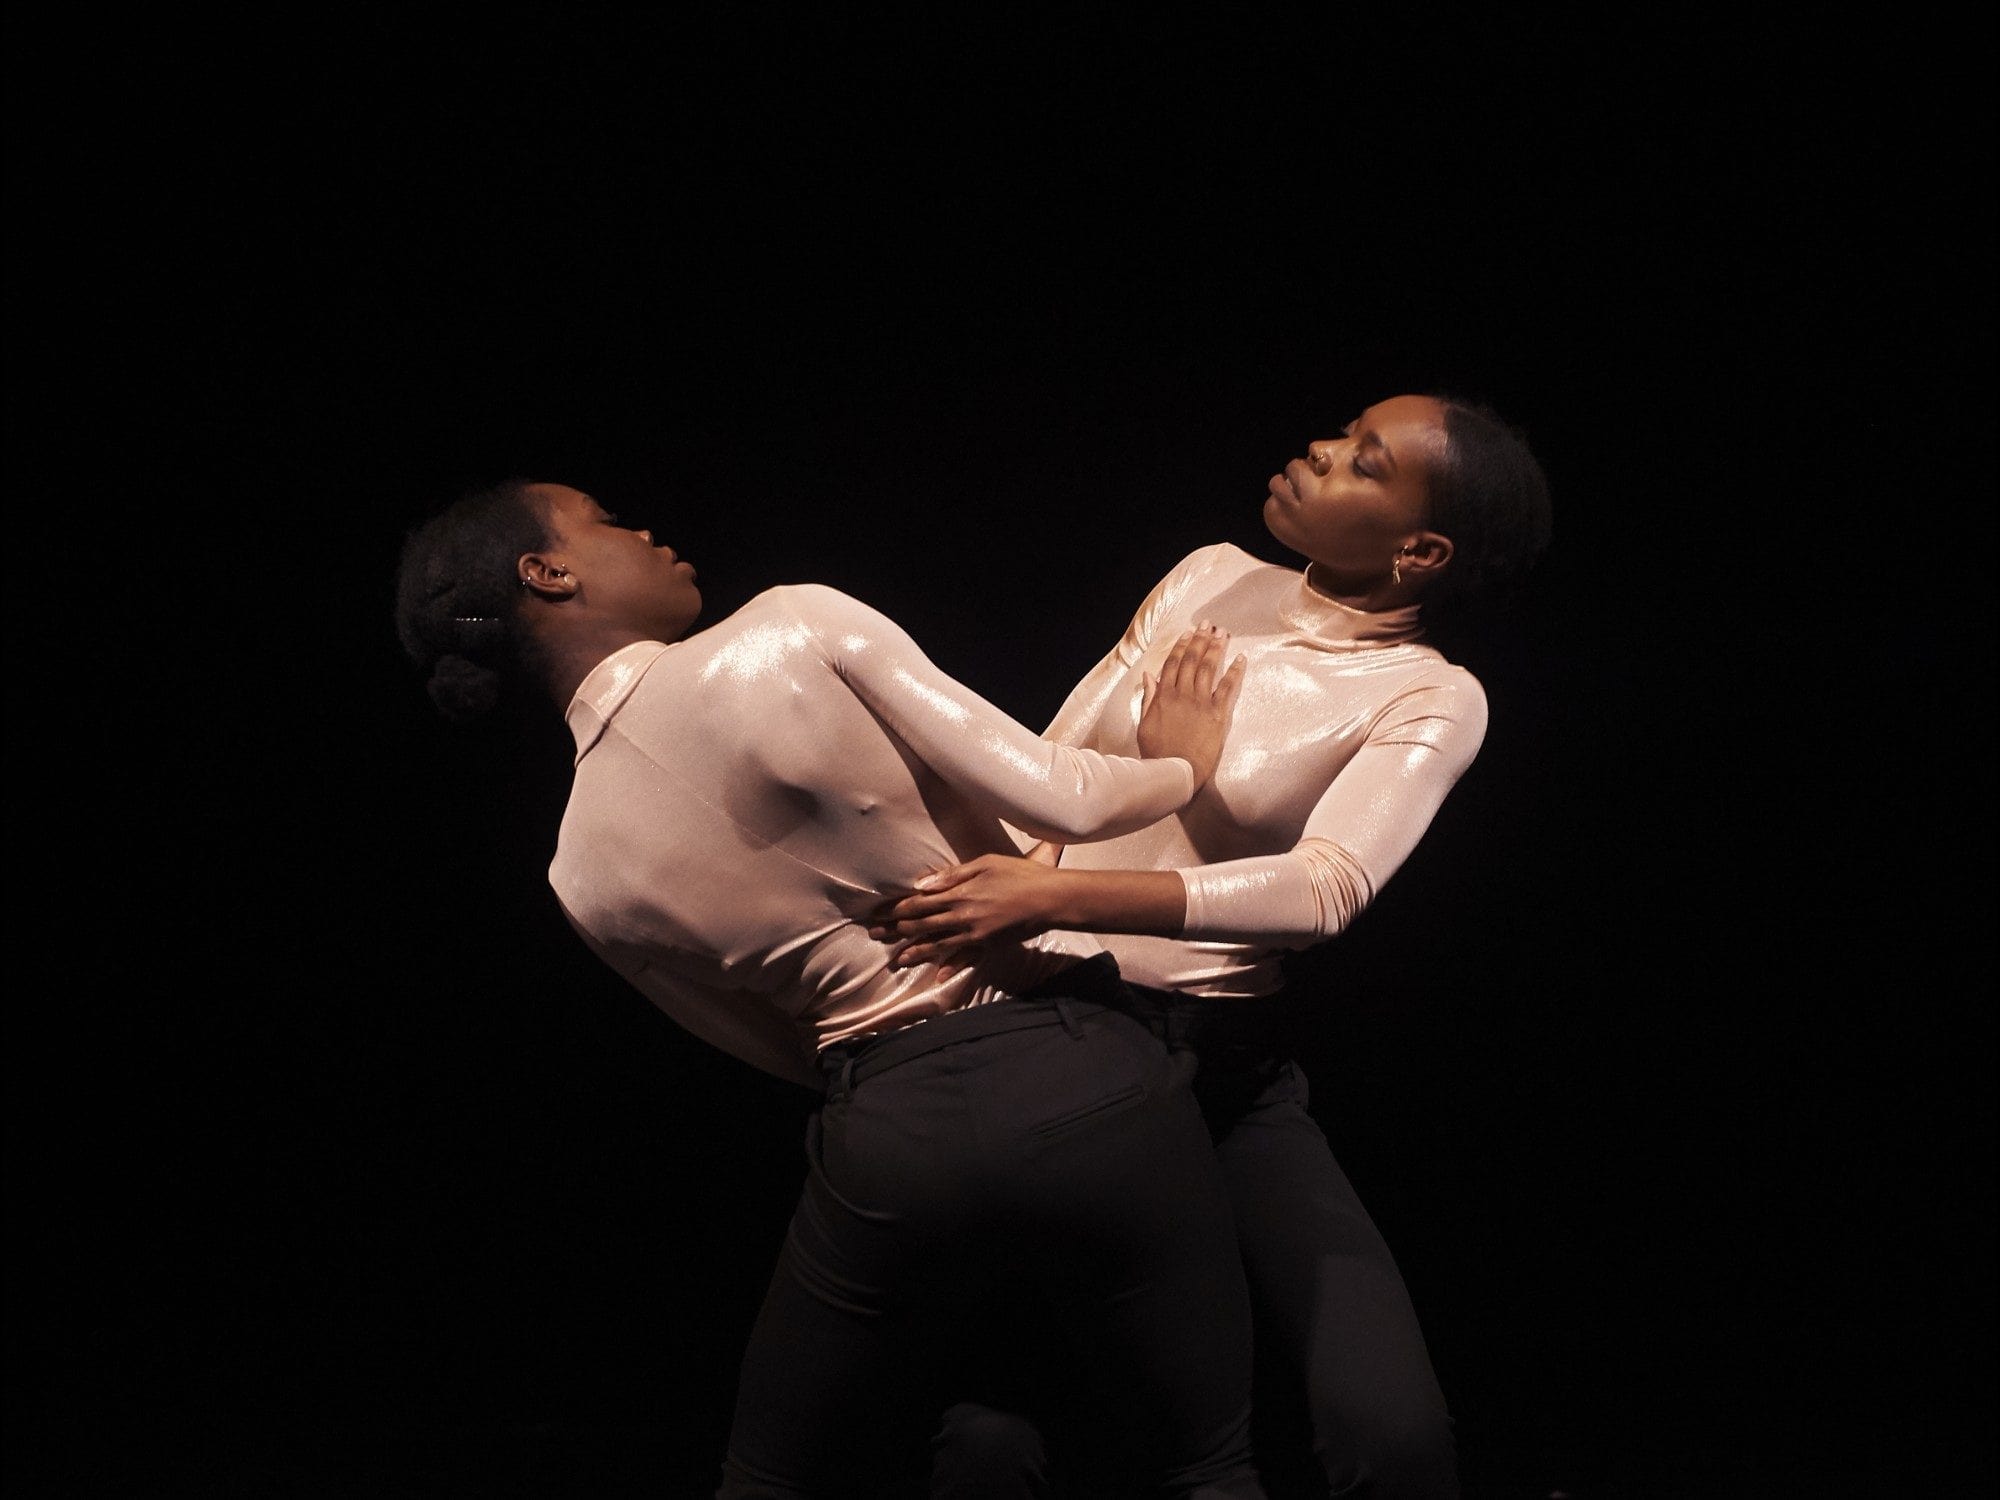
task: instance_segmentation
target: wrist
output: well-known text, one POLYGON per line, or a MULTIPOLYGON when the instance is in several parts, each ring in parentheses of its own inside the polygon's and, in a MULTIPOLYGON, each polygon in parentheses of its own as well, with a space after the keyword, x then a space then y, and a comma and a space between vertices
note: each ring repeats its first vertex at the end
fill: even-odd
POLYGON ((1060 928, 1072 930, 1089 930, 1091 882, 1082 872, 1067 870, 1055 865, 1044 885, 1034 917, 1038 931, 1060 928))

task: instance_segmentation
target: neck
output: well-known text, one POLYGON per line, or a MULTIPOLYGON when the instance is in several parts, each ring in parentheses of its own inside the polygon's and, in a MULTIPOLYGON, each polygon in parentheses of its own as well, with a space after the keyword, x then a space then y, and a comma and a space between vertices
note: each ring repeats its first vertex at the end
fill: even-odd
POLYGON ((1387 578, 1375 579, 1371 585, 1345 585, 1323 564, 1311 561, 1305 572, 1306 585, 1316 593, 1350 608, 1366 612, 1378 612, 1407 607, 1420 602, 1409 584, 1397 585, 1387 578))
POLYGON ((643 633, 627 628, 562 629, 545 635, 538 640, 541 670, 538 675, 558 715, 565 714, 581 683, 596 666, 616 651, 635 642, 652 638, 643 633))

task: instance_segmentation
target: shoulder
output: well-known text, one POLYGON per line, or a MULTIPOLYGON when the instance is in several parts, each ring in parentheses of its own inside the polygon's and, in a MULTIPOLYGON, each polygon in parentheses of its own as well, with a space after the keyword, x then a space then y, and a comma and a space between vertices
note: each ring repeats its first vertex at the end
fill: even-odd
POLYGON ((1424 675, 1435 683, 1440 690, 1469 701, 1485 702, 1485 690, 1479 678, 1468 668, 1451 662, 1440 656, 1424 675))
POLYGON ((823 620, 839 620, 860 616, 879 616, 879 612, 853 596, 831 586, 817 583, 798 583, 771 587, 754 596, 744 609, 792 616, 808 623, 823 620))
POLYGON ((834 651, 847 654, 871 644, 908 639, 906 632, 881 610, 835 587, 816 583, 775 586, 756 596, 745 608, 760 607, 818 635, 834 651))
POLYGON ((1430 659, 1412 673, 1405 694, 1422 694, 1430 705, 1457 722, 1483 730, 1488 717, 1488 702, 1483 684, 1469 669, 1451 662, 1427 646, 1417 647, 1430 659))
POLYGON ((1230 543, 1216 543, 1192 551, 1177 563, 1168 576, 1234 578, 1258 571, 1289 572, 1262 561, 1240 547, 1230 543))
POLYGON ((1187 553, 1154 587, 1154 597, 1170 606, 1175 602, 1209 595, 1259 572, 1295 579, 1290 571, 1265 563, 1233 544, 1217 543, 1187 553))

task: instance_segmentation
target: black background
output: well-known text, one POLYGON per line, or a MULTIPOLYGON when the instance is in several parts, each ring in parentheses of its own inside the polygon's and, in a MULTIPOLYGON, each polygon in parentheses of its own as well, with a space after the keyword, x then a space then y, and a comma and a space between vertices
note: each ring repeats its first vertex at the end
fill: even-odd
POLYGON ((521 471, 585 486, 696 561, 713 620, 770 583, 822 580, 888 610, 952 673, 1037 727, 1173 561, 1216 539, 1288 561, 1257 520, 1266 475, 1375 398, 1435 386, 1488 398, 1529 430, 1555 484, 1558 538, 1529 607, 1467 653, 1494 705, 1488 744, 1411 863, 1319 965, 1329 1001, 1308 1056, 1318 1116, 1402 1261, 1453 1408, 1471 1498, 1983 1493, 1993 1482, 1991 46, 1923 9, 1861 23, 1625 12, 1601 22, 1160 7, 1080 17, 743 7, 425 21, 344 13, 10 22, 7 333, 15 924, 8 1052, 8 1488, 45 1496, 701 1496, 713 1479, 738 1351, 796 1186, 802 1098, 690 1040, 586 958, 543 882, 568 764, 561 729, 520 749, 436 720, 394 645, 390 581, 401 532, 469 482, 521 471))

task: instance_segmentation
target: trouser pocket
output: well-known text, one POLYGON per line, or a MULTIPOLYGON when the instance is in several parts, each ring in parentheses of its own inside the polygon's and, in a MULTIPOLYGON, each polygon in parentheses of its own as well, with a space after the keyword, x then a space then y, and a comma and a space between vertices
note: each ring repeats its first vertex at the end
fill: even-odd
POLYGON ((1033 1126, 1030 1133, 1036 1140, 1048 1140, 1130 1107, 1146 1098, 1147 1092, 1143 1085, 1132 1084, 1115 1092, 1051 1117, 1033 1126))

